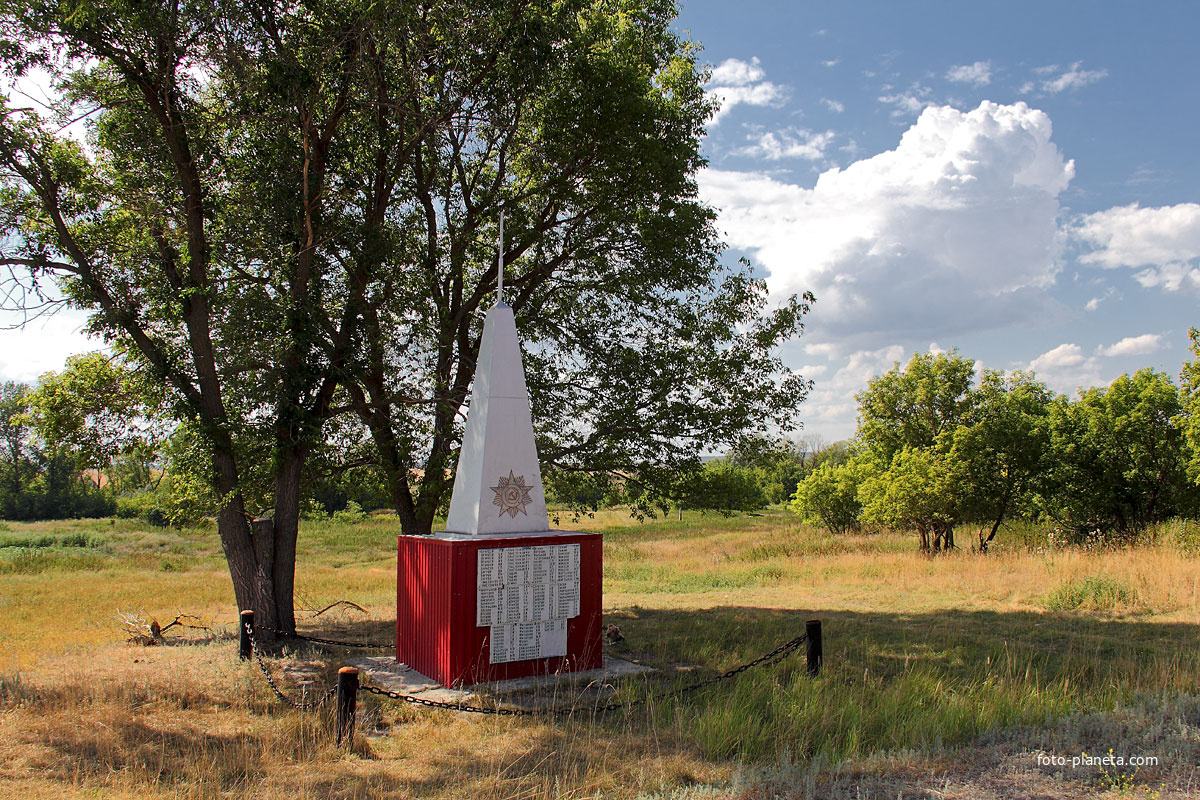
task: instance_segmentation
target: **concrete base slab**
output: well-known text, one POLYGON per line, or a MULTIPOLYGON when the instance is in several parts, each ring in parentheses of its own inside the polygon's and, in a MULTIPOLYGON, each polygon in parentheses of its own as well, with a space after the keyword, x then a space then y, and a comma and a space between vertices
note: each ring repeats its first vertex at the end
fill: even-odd
POLYGON ((602 668, 579 672, 526 677, 480 684, 462 689, 448 688, 391 657, 362 657, 351 660, 349 664, 356 667, 375 684, 385 689, 440 702, 465 702, 481 695, 496 696, 535 691, 539 698, 522 698, 530 705, 542 705, 538 700, 548 694, 552 697, 562 697, 564 690, 597 692, 612 691, 607 685, 615 678, 653 671, 652 667, 605 655, 602 668))

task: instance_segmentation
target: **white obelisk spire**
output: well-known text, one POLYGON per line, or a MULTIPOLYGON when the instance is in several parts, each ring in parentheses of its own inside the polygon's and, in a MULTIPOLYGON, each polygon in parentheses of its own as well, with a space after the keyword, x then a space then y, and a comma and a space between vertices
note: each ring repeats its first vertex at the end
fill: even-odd
POLYGON ((448 532, 480 535, 548 531, 548 521, 528 397, 513 310, 503 302, 503 219, 501 215, 497 303, 486 316, 462 446, 446 526, 448 532))

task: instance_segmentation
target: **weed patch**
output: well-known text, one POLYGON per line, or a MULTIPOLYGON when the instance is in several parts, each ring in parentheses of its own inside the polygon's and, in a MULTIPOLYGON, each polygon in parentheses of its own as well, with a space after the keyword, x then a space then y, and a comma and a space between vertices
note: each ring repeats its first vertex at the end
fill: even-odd
POLYGON ((1086 610, 1116 612, 1134 610, 1138 600, 1138 595, 1135 589, 1123 581, 1113 578, 1093 575, 1081 579, 1069 580, 1059 585, 1044 598, 1043 605, 1047 610, 1056 611, 1086 610))

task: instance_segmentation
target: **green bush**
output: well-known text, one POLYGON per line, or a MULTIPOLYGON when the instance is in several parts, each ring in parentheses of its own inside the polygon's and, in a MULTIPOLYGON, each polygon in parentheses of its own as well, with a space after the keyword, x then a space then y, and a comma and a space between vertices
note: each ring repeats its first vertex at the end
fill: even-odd
POLYGON ((168 527, 172 521, 172 515, 170 498, 160 491, 148 491, 126 496, 118 497, 116 501, 116 517, 128 519, 140 519, 155 527, 168 527))
POLYGON ((325 521, 329 519, 330 515, 321 502, 315 499, 309 498, 301 501, 300 506, 300 514, 302 520, 316 522, 325 521))
POLYGON ((1111 611, 1129 607, 1137 603, 1137 591, 1124 582, 1111 578, 1093 575, 1082 579, 1070 580, 1060 584, 1043 599, 1044 608, 1057 611, 1087 609, 1085 610, 1111 611))
POLYGON ((859 487, 869 474, 864 462, 853 461, 839 466, 823 464, 798 484, 788 509, 800 515, 806 523, 824 525, 832 534, 839 534, 859 528, 862 508, 858 498, 859 487))
POLYGON ((332 520, 339 523, 352 524, 360 523, 366 519, 367 515, 359 504, 353 500, 348 500, 344 509, 337 511, 332 514, 332 520))
POLYGON ((65 535, 59 541, 59 545, 63 547, 72 547, 83 548, 91 546, 93 543, 86 534, 78 531, 77 533, 65 535))

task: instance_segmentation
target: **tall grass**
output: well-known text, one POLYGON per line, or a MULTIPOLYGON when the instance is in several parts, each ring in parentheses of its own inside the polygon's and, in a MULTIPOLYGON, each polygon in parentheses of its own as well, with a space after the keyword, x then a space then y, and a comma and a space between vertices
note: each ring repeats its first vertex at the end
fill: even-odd
MULTIPOLYGON (((255 666, 236 662, 233 638, 169 647, 128 646, 114 614, 119 607, 167 621, 183 611, 204 616, 218 626, 235 618, 229 580, 213 529, 151 529, 126 520, 8 526, 0 556, 0 719, 0 795, 151 797, 597 797, 669 796, 687 786, 732 787, 738 776, 844 763, 867 764, 896 753, 936 754, 1010 730, 1038 728, 1070 715, 1114 713, 1152 698, 1185 697, 1200 680, 1200 570, 1192 522, 1161 526, 1147 546, 1124 550, 1062 548, 1031 530, 1006 530, 986 557, 965 552, 931 559, 917 554, 914 538, 902 533, 862 533, 833 538, 781 514, 727 518, 695 515, 640 524, 604 511, 584 524, 605 533, 605 621, 619 625, 625 638, 609 653, 660 667, 655 673, 619 681, 617 696, 651 701, 617 714, 525 719, 475 718, 362 699, 362 748, 350 755, 332 747, 327 715, 301 716, 274 702, 255 666), (814 616, 824 624, 825 666, 816 680, 807 677, 800 654, 680 698, 662 695, 748 661, 800 632, 814 616), (367 738, 376 726, 389 735, 367 738)), ((340 598, 360 602, 371 612, 305 617, 302 626, 355 639, 383 639, 393 622, 395 520, 384 517, 303 524, 296 582, 302 604, 315 609, 340 598)), ((287 657, 321 663, 325 682, 349 655, 312 648, 287 657)))

